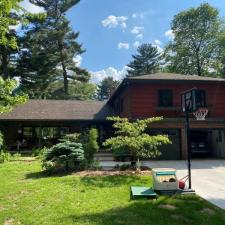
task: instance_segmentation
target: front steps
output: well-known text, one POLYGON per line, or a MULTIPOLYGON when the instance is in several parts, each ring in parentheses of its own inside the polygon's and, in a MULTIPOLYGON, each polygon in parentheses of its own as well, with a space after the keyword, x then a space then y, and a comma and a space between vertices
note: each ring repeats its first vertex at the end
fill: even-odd
POLYGON ((112 152, 100 151, 96 153, 95 154, 95 159, 101 162, 110 161, 108 162, 113 162, 114 160, 114 156, 112 152))

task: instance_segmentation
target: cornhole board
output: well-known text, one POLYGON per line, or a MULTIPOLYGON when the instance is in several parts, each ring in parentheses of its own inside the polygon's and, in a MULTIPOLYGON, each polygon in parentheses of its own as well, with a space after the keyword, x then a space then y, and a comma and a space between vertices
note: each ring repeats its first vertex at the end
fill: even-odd
POLYGON ((152 188, 148 187, 132 186, 131 185, 130 195, 131 199, 139 198, 143 197, 152 198, 157 198, 157 195, 152 188))

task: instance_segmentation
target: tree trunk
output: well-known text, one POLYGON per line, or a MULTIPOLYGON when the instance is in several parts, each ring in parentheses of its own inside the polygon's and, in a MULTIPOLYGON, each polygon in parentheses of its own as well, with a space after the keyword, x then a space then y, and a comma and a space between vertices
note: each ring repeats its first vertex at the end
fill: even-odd
POLYGON ((68 80, 66 66, 63 56, 63 47, 61 43, 58 43, 60 55, 60 58, 63 72, 64 88, 64 92, 67 97, 68 94, 68 80))
POLYGON ((64 82, 64 91, 65 95, 68 95, 68 81, 66 67, 64 61, 62 61, 63 76, 64 82))
POLYGON ((139 173, 141 171, 140 164, 140 160, 138 156, 137 158, 136 169, 139 173))
POLYGON ((8 79, 9 78, 8 67, 8 57, 5 47, 3 47, 2 50, 2 66, 1 64, 2 70, 2 76, 4 80, 8 79))
POLYGON ((201 76, 202 74, 200 62, 199 56, 199 52, 197 52, 197 72, 198 74, 196 75, 201 76))

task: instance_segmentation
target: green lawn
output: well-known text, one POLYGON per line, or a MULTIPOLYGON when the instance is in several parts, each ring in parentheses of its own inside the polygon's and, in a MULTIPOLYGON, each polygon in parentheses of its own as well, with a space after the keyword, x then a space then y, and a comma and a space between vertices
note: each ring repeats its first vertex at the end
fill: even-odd
POLYGON ((43 225, 47 224, 62 225, 78 224, 83 225, 91 224, 104 225, 146 225, 150 224, 155 225, 162 225, 185 224, 189 225, 193 224, 200 225, 221 225, 225 224, 225 212, 213 206, 207 202, 195 196, 160 197, 158 200, 136 200, 130 201, 129 196, 129 189, 130 185, 150 185, 151 181, 150 177, 144 176, 116 176, 94 177, 79 177, 72 175, 65 176, 45 177, 41 172, 41 167, 38 161, 32 162, 13 162, 4 164, 0 164, 0 224, 6 225, 17 224, 26 224, 32 225, 38 224, 43 225))

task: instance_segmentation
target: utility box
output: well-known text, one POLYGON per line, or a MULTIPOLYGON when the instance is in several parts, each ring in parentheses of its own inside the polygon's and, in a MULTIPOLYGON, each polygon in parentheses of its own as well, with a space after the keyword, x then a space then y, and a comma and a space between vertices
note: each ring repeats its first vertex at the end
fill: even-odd
POLYGON ((152 170, 153 174, 153 189, 156 191, 175 191, 179 189, 179 182, 176 175, 176 170, 172 168, 156 168, 152 170))

